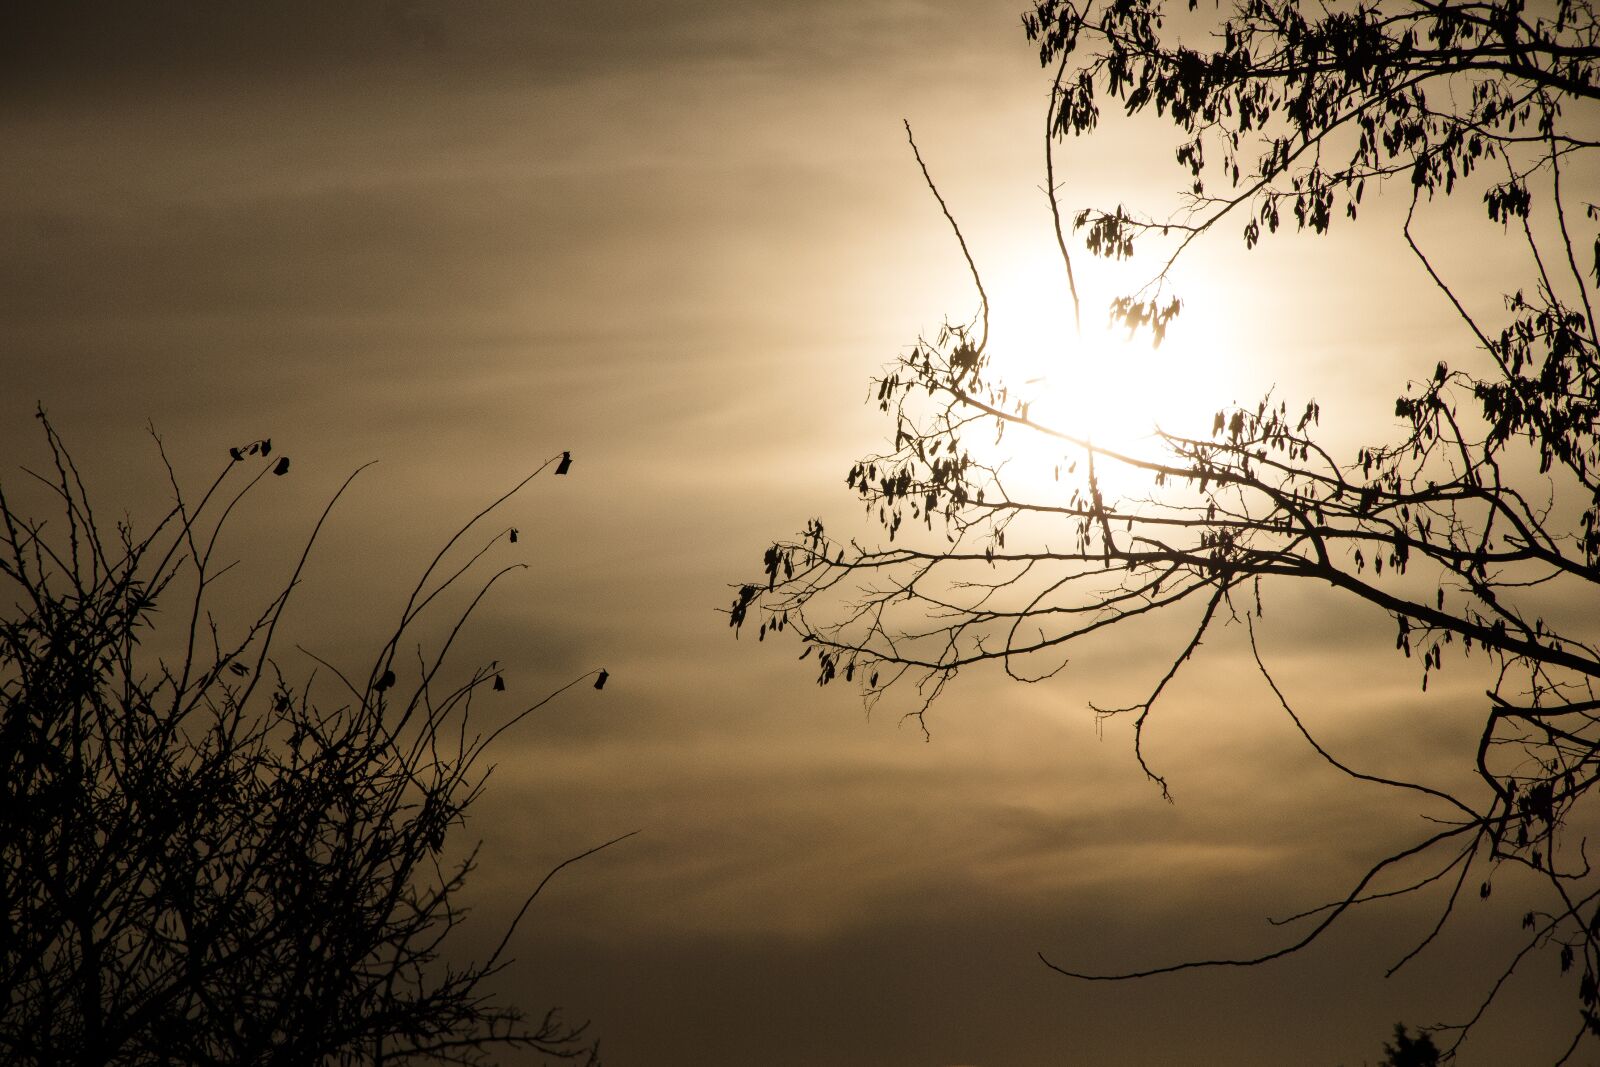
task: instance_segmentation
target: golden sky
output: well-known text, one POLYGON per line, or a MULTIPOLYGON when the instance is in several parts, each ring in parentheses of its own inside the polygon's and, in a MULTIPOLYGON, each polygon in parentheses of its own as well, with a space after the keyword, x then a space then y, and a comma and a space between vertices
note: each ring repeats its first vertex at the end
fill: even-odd
MULTIPOLYGON (((1220 632, 1176 690, 1148 742, 1177 799, 1172 806, 1137 772, 1124 723, 1097 730, 1086 702, 1135 699, 1171 658, 1175 629, 1085 648, 1053 682, 1028 688, 975 671, 936 705, 928 743, 886 703, 869 718, 847 688, 817 689, 789 643, 731 638, 727 585, 757 573, 762 547, 813 517, 855 518, 843 474, 892 431, 868 403, 868 378, 918 336, 975 309, 966 270, 903 139, 906 119, 990 282, 999 336, 1019 349, 1049 345, 1052 256, 1039 153, 1045 86, 1013 1, 803 0, 784 3, 50 4, 7 14, 0 54, 0 455, 6 479, 42 455, 32 408, 46 406, 107 514, 154 515, 165 490, 146 422, 161 434, 189 485, 210 481, 232 444, 268 435, 296 464, 240 531, 239 601, 272 588, 325 500, 354 467, 377 458, 336 513, 290 621, 295 640, 354 666, 377 650, 414 577, 455 525, 555 452, 574 452, 570 478, 537 481, 506 512, 530 570, 500 591, 471 628, 464 660, 497 658, 524 697, 604 664, 612 684, 562 699, 509 737, 472 831, 487 841, 476 890, 483 939, 545 869, 597 842, 638 827, 639 836, 566 872, 534 909, 506 988, 533 1009, 553 1002, 593 1021, 611 1065, 1355 1064, 1376 1058, 1393 1022, 1456 1021, 1516 931, 1466 920, 1394 979, 1381 977, 1430 917, 1418 904, 1357 917, 1313 951, 1270 967, 1090 986, 1047 972, 1034 953, 1098 970, 1264 948, 1285 936, 1265 920, 1320 903, 1419 824, 1417 806, 1347 783, 1309 754, 1253 672, 1240 629, 1220 632)), ((1104 382, 1171 380, 1173 388, 1097 406, 1198 420, 1274 385, 1291 406, 1317 396, 1336 439, 1382 433, 1402 383, 1467 350, 1465 334, 1404 251, 1390 203, 1319 241, 1281 237, 1248 255, 1225 227, 1178 274, 1192 307, 1160 354, 1115 352, 1104 382)), ((1422 698, 1385 617, 1286 589, 1271 602, 1267 653, 1297 708, 1344 759, 1449 783, 1467 773, 1481 681, 1461 672, 1422 698)), ((1067 205, 1156 201, 1183 182, 1162 129, 1111 124, 1060 156, 1067 205)), ((1531 976, 1467 1044, 1468 1062, 1492 1063, 1551 1007, 1531 976)), ((1467 292, 1493 299, 1493 257, 1456 257, 1467 292)), ((1449 254, 1472 225, 1443 212, 1421 232, 1449 254)), ((1112 279, 1080 259, 1090 293, 1110 296, 1112 279)))

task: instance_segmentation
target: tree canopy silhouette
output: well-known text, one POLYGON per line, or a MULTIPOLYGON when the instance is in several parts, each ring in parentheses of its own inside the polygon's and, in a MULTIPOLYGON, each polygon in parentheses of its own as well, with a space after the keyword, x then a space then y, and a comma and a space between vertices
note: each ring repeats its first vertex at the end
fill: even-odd
POLYGON ((1428 1034, 1420 1033, 1413 1038, 1403 1024, 1396 1023, 1394 1029, 1394 1044, 1384 1044, 1385 1058, 1380 1067, 1438 1067, 1440 1053, 1428 1034))
POLYGON ((125 521, 108 530, 95 514, 75 464, 48 421, 43 421, 52 465, 38 479, 55 497, 54 521, 35 520, 0 490, 0 915, 0 1058, 17 1065, 478 1063, 507 1046, 596 1063, 595 1045, 554 1011, 530 1018, 491 997, 485 983, 509 964, 512 934, 544 883, 534 888, 486 959, 467 963, 447 953, 464 918, 459 894, 477 859, 477 848, 446 847, 485 784, 484 752, 504 731, 558 694, 482 721, 485 693, 506 690, 495 664, 447 682, 444 659, 476 604, 516 563, 480 582, 431 655, 414 636, 424 611, 437 612, 500 536, 477 548, 463 564, 447 553, 533 474, 459 529, 423 574, 367 674, 350 677, 324 662, 335 683, 319 694, 285 676, 274 654, 280 620, 340 488, 317 522, 288 581, 258 616, 214 619, 225 529, 266 476, 290 470, 267 438, 231 449, 225 467, 196 505, 171 477, 175 502, 150 533, 137 536, 125 521))
MULTIPOLYGON (((1442 803, 1449 816, 1405 850, 1383 857, 1275 952, 1238 959, 1181 962, 1137 974, 1067 974, 1107 980, 1198 966, 1263 963, 1309 944, 1358 904, 1438 884, 1449 888, 1438 921, 1396 967, 1433 940, 1464 891, 1490 896, 1494 874, 1508 864, 1534 871, 1549 890, 1549 908, 1521 916, 1527 944, 1505 971, 1539 948, 1576 973, 1572 1047, 1600 1030, 1600 886, 1564 829, 1600 779, 1600 658, 1593 606, 1600 591, 1600 363, 1593 310, 1600 273, 1599 208, 1584 200, 1600 135, 1600 26, 1591 0, 1388 0, 1312 5, 1293 0, 1242 0, 1229 10, 1169 11, 1160 0, 1040 0, 1022 18, 1051 80, 1043 135, 1047 193, 1062 261, 1061 301, 1079 311, 1069 234, 1100 258, 1156 253, 1146 284, 1111 301, 1111 319, 1160 343, 1181 306, 1171 268, 1201 236, 1232 220, 1250 247, 1288 225, 1317 235, 1356 221, 1365 194, 1381 189, 1410 201, 1401 227, 1420 279, 1462 323, 1460 359, 1427 368, 1393 400, 1394 436, 1341 456, 1321 435, 1319 403, 1273 400, 1216 411, 1209 437, 1157 432, 1143 451, 1098 448, 1083 429, 1038 417, 1023 383, 1005 381, 992 357, 982 274, 945 207, 978 289, 979 314, 916 343, 876 380, 878 405, 894 423, 893 447, 855 463, 845 480, 888 542, 832 538, 820 519, 765 551, 763 578, 737 587, 730 623, 799 636, 822 682, 859 679, 871 700, 894 686, 915 688, 919 723, 956 673, 990 662, 1023 682, 1052 677, 1072 643, 1158 616, 1194 614, 1164 671, 1134 703, 1095 711, 1131 717, 1139 764, 1165 796, 1169 787, 1141 743, 1165 689, 1214 625, 1249 621, 1285 582, 1326 586, 1388 618, 1398 651, 1418 661, 1421 684, 1463 656, 1488 665, 1475 765, 1478 788, 1452 791, 1365 774, 1330 755, 1294 720, 1316 751, 1341 771, 1442 803), (1125 205, 1063 212, 1055 170, 1058 143, 1094 136, 1106 107, 1170 122, 1183 190, 1177 212, 1153 217, 1125 205), (1412 231, 1420 211, 1471 196, 1522 255, 1505 257, 1504 306, 1475 306, 1412 231), (1034 436, 1060 450, 1067 485, 1016 485, 973 438, 1034 436), (1149 496, 1115 499, 1104 480, 1110 466, 1142 474, 1149 496), (1381 891, 1401 864, 1430 863, 1426 877, 1381 891)), ((1502 987, 1504 975, 1455 1034, 1456 1047, 1502 987)))

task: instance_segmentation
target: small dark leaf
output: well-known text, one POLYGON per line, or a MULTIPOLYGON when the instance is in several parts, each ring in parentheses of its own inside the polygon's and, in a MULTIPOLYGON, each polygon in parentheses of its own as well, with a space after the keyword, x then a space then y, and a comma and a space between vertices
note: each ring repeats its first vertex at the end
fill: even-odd
POLYGON ((1481 884, 1480 891, 1480 899, 1487 899, 1491 893, 1491 887, 1489 882, 1486 881, 1481 884))
POLYGON ((374 686, 375 690, 381 692, 393 686, 396 682, 396 677, 392 669, 386 669, 374 686))
POLYGON ((272 446, 271 438, 266 438, 261 441, 261 453, 263 457, 267 456, 271 452, 272 446))
POLYGON ((609 675, 605 669, 601 669, 597 675, 594 687, 597 690, 603 689, 609 675))
POLYGON ((518 542, 519 538, 519 532, 517 528, 514 527, 510 529, 509 538, 509 542, 514 544, 518 542))
POLYGON ((506 687, 502 676, 497 674, 494 679, 492 687, 494 691, 504 691, 506 687))
POLYGON ((273 469, 274 474, 280 476, 286 474, 289 468, 290 462, 289 457, 280 457, 273 469))
POLYGON ((244 676, 249 673, 248 668, 242 664, 235 662, 231 662, 228 666, 231 672, 238 676, 244 676))
POLYGON ((236 447, 230 447, 228 450, 232 460, 236 462, 241 461, 244 457, 240 449, 236 447))
POLYGON ((570 451, 564 451, 561 460, 556 469, 555 474, 560 475, 566 475, 570 469, 571 463, 571 455, 570 451))

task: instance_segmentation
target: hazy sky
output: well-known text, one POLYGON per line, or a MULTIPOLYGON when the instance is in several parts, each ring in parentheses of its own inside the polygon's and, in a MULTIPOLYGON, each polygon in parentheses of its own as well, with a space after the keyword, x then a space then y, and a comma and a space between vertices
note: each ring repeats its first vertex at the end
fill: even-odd
MULTIPOLYGON (((0 476, 42 458, 32 408, 41 402, 72 446, 103 510, 149 518, 165 498, 149 422, 191 485, 210 479, 233 444, 269 434, 295 466, 247 516, 234 550, 250 560, 230 596, 267 591, 343 476, 371 458, 313 559, 283 664, 304 672, 294 641, 356 666, 378 649, 416 574, 454 526, 555 452, 574 452, 570 478, 537 481, 505 513, 525 536, 495 558, 531 563, 479 616, 462 663, 497 658, 523 698, 604 664, 613 682, 560 700, 508 739, 472 830, 487 840, 476 891, 484 940, 546 868, 618 832, 643 834, 565 873, 532 912, 507 989, 526 1003, 592 1019, 610 1065, 1321 1064, 1376 1062, 1392 1022, 1457 1021, 1517 930, 1466 918, 1433 951, 1387 982, 1382 973, 1429 921, 1420 904, 1360 915, 1307 954, 1266 968, 1091 987, 1048 972, 1034 955, 1106 971, 1278 945, 1286 935, 1265 921, 1317 904, 1419 825, 1416 804, 1354 787, 1314 760, 1250 670, 1239 629, 1220 632, 1176 689, 1148 744, 1178 801, 1168 806, 1138 772, 1123 723, 1098 731, 1085 703, 1137 698, 1175 648, 1172 630, 1085 649, 1053 683, 1028 688, 974 672, 936 706, 929 743, 886 704, 869 718, 847 688, 817 689, 789 643, 734 641, 720 610, 769 542, 816 516, 854 516, 843 473, 891 431, 867 403, 867 378, 917 336, 974 310, 965 268, 904 144, 906 118, 990 278, 1001 328, 1025 343, 1053 286, 1039 144, 1044 86, 1013 1, 807 0, 784 3, 46 3, 8 11, 0 38, 0 476)), ((1275 384, 1290 403, 1315 395, 1351 440, 1382 426, 1402 382, 1466 347, 1462 332, 1411 262, 1381 201, 1370 224, 1243 254, 1231 229, 1200 250, 1179 278, 1196 304, 1161 357, 1118 355, 1124 380, 1171 379, 1196 419, 1275 384)), ((1482 682, 1463 671, 1423 699, 1383 617, 1285 589, 1274 601, 1267 646, 1282 683, 1329 746, 1364 765, 1454 782, 1467 771, 1482 682)), ((1068 204, 1158 198, 1182 181, 1157 127, 1113 124, 1062 156, 1068 204)), ((1504 1063, 1519 1036, 1568 1004, 1535 976, 1516 986, 1465 1049, 1465 1063, 1504 1063)), ((1490 293, 1492 260, 1459 264, 1468 292, 1490 293)))

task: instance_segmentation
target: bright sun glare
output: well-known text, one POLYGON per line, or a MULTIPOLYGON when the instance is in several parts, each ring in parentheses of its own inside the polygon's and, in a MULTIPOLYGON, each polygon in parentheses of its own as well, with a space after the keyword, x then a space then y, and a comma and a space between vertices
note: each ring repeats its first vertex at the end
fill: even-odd
MULTIPOLYGON (((1074 333, 1071 301, 1060 262, 1041 257, 1018 257, 1011 268, 986 281, 991 293, 990 378, 1029 402, 1029 416, 1036 422, 1113 451, 1155 458, 1154 428, 1187 434, 1205 433, 1216 408, 1219 353, 1198 345, 1180 313, 1159 348, 1153 348, 1146 333, 1129 340, 1126 329, 1108 325, 1106 309, 1111 294, 1079 282, 1083 301, 1081 332, 1074 333)), ((1038 433, 1008 431, 1000 450, 1012 463, 1040 469, 1081 457, 1080 449, 1038 433)), ((1146 477, 1102 463, 1099 473, 1108 488, 1130 492, 1147 485, 1146 477)))

